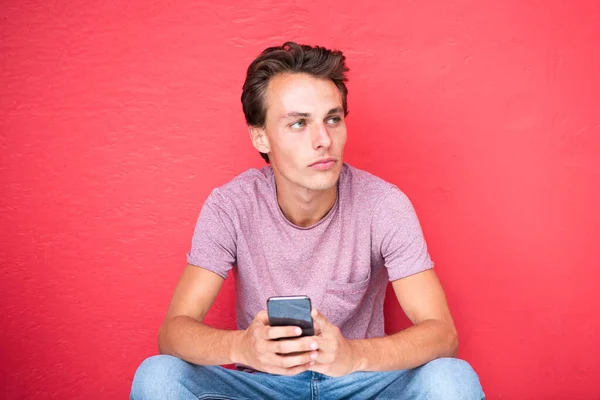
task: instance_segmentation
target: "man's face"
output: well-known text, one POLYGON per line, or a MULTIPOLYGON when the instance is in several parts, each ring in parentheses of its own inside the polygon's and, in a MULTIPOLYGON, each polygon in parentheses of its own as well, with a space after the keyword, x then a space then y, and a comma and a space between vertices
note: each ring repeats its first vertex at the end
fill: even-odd
POLYGON ((338 179, 342 165, 344 148, 346 141, 346 129, 341 95, 333 82, 327 79, 318 78, 305 74, 284 74, 272 78, 267 88, 265 102, 267 111, 265 129, 260 131, 265 137, 257 142, 256 132, 253 136, 255 147, 260 151, 269 153, 270 162, 275 172, 294 186, 311 190, 325 190, 334 186, 338 179))

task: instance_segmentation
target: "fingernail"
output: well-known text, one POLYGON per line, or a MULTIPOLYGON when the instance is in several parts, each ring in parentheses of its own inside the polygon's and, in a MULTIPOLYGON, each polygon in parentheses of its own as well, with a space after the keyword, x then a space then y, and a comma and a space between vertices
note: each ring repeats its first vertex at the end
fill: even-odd
POLYGON ((310 344, 310 348, 314 350, 318 349, 317 348, 317 344, 318 343, 314 342, 310 344))
POLYGON ((317 356, 317 355, 316 353, 312 353, 310 356, 311 359, 316 360, 317 356))
POLYGON ((302 331, 300 328, 296 328, 295 331, 296 334, 299 335, 303 332, 302 331))
POLYGON ((312 366, 315 364, 314 360, 313 362, 312 360, 309 365, 312 366))

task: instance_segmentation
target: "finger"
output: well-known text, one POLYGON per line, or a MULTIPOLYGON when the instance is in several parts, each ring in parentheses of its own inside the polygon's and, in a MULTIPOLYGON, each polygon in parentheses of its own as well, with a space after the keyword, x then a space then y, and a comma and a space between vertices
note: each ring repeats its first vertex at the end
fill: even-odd
POLYGON ((318 344, 314 337, 307 337, 305 338, 293 339, 287 340, 273 341, 269 342, 267 346, 267 350, 272 353, 285 354, 289 354, 303 352, 301 353, 307 352, 314 351, 318 349, 318 344))
POLYGON ((291 338, 300 336, 302 332, 301 328, 293 326, 283 326, 279 327, 267 326, 265 329, 266 338, 271 340, 275 339, 284 338, 291 338))
POLYGON ((330 362, 330 355, 334 353, 337 349, 336 339, 327 337, 318 337, 314 339, 317 341, 318 354, 319 356, 316 361, 319 362, 330 362))
POLYGON ((320 329, 321 333, 326 333, 330 331, 334 326, 329 320, 316 309, 312 309, 311 314, 313 321, 317 323, 320 329))
POLYGON ((278 375, 291 376, 307 371, 310 367, 314 365, 311 361, 310 363, 305 364, 290 368, 284 368, 272 366, 265 368, 265 372, 272 374, 278 375))
POLYGON ((318 351, 317 354, 316 358, 314 359, 315 365, 332 365, 335 361, 335 354, 321 351, 318 351))
POLYGON ((322 330, 319 324, 314 320, 313 319, 314 336, 317 336, 322 334, 322 330))
POLYGON ((283 368, 287 369, 308 364, 315 361, 318 356, 316 350, 311 352, 297 353, 293 355, 274 355, 273 362, 274 366, 279 368, 283 368))

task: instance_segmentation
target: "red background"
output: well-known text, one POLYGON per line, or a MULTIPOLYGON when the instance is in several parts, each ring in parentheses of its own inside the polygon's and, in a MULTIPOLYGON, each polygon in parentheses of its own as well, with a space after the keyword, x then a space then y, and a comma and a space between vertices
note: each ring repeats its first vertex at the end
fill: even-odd
MULTIPOLYGON (((289 40, 344 49, 350 69, 347 161, 399 185, 414 202, 461 336, 460 356, 473 364, 490 399, 589 399, 598 396, 600 369, 599 331, 600 140, 600 4, 596 1, 435 1, 365 2, 361 5, 335 0, 313 2, 229 1, 33 2, 3 1, 0 20, 0 134, 0 263, 2 267, 0 384, 3 398, 126 398, 135 369, 144 358, 157 352, 156 334, 183 266, 196 218, 209 191, 248 168, 264 165, 249 141, 239 100, 246 67, 263 48, 289 40)), ((233 327, 233 287, 230 279, 208 319, 218 326, 233 327)), ((401 327, 404 319, 390 315, 399 308, 387 302, 389 332, 401 327)))

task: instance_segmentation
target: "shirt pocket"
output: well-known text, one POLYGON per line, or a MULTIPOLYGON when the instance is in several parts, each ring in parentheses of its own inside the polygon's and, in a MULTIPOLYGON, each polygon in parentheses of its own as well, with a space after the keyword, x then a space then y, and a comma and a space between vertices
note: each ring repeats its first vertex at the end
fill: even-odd
POLYGON ((336 326, 341 329, 344 324, 353 317, 356 313, 362 309, 361 304, 366 296, 371 282, 371 275, 369 272, 369 276, 364 280, 357 282, 351 282, 329 281, 326 286, 322 309, 323 314, 336 326))

